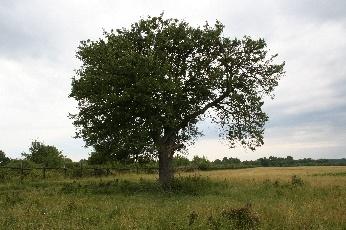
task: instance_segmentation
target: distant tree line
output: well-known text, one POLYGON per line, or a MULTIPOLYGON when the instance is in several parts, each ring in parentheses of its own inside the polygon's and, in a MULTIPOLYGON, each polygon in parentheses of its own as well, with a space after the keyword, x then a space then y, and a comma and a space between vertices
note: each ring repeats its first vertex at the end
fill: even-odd
MULTIPOLYGON (((317 159, 317 160, 309 158, 299 159, 295 159, 291 156, 283 157, 277 157, 271 156, 267 158, 266 157, 260 158, 256 160, 246 161, 241 161, 240 159, 231 157, 225 157, 211 161, 204 157, 194 156, 191 160, 186 157, 182 155, 177 154, 173 159, 173 166, 176 168, 197 169, 201 170, 224 169, 246 168, 253 167, 281 167, 304 166, 331 166, 335 165, 346 166, 346 158, 338 159, 317 159)), ((148 157, 134 158, 129 158, 120 162, 115 159, 111 159, 108 154, 103 159, 102 154, 96 152, 92 152, 90 156, 86 161, 89 165, 117 164, 124 164, 129 166, 136 163, 140 165, 147 166, 158 167, 157 159, 148 157)))
MULTIPOLYGON (((29 148, 29 151, 22 153, 23 159, 12 159, 7 156, 4 151, 0 150, 0 166, 11 166, 16 167, 20 164, 24 164, 27 167, 41 166, 42 167, 74 167, 80 165, 80 164, 94 166, 117 167, 122 168, 129 167, 158 168, 158 159, 157 159, 151 155, 146 156, 144 155, 134 155, 134 157, 120 160, 110 157, 110 154, 105 154, 101 152, 92 151, 88 159, 83 159, 78 162, 74 162, 63 155, 62 151, 58 150, 55 146, 47 145, 40 141, 34 140, 29 148)), ((240 159, 231 157, 225 157, 211 161, 204 157, 194 156, 191 160, 184 156, 178 154, 173 159, 173 165, 175 168, 179 168, 187 170, 196 170, 230 169, 256 167, 281 167, 304 166, 346 166, 346 158, 338 159, 317 159, 317 160, 309 158, 299 159, 295 159, 291 156, 283 157, 275 157, 273 156, 260 158, 256 160, 246 161, 241 161, 240 159)))
POLYGON ((256 160, 248 161, 241 161, 240 159, 231 157, 224 157, 220 160, 218 159, 211 161, 204 157, 200 157, 196 156, 191 160, 183 156, 176 156, 173 161, 176 167, 191 167, 196 168, 200 170, 225 169, 247 168, 250 167, 282 167, 305 166, 346 166, 346 158, 338 159, 320 159, 316 160, 309 158, 299 159, 295 159, 291 156, 285 157, 287 158, 270 156, 269 158, 260 158, 256 160))

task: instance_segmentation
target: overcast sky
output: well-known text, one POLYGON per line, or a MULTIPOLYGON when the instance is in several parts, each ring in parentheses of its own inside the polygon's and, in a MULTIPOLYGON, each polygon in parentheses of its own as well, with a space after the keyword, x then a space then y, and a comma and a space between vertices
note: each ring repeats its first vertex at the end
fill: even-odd
POLYGON ((342 0, 232 1, 202 0, 186 1, 117 1, 35 0, 0 0, 0 149, 13 158, 19 158, 23 151, 27 151, 32 140, 37 139, 47 144, 54 145, 66 155, 74 160, 87 158, 90 150, 83 148, 85 142, 73 138, 74 128, 67 115, 76 111, 76 102, 68 98, 73 70, 78 68, 79 64, 75 57, 76 48, 81 40, 96 39, 102 36, 103 29, 107 30, 125 27, 147 15, 158 15, 162 12, 167 16, 185 20, 193 25, 202 25, 207 21, 211 24, 219 20, 226 26, 224 36, 237 37, 249 35, 255 38, 261 37, 266 40, 271 51, 279 54, 279 60, 286 61, 286 74, 275 91, 275 99, 266 101, 264 110, 269 114, 270 120, 266 126, 264 145, 254 152, 240 148, 230 150, 227 145, 218 139, 218 128, 206 123, 200 125, 206 136, 201 138, 189 149, 190 157, 197 154, 206 156, 210 159, 220 158, 224 156, 237 157, 243 160, 273 155, 278 156, 290 155, 296 158, 339 158, 346 157, 346 1, 342 0))

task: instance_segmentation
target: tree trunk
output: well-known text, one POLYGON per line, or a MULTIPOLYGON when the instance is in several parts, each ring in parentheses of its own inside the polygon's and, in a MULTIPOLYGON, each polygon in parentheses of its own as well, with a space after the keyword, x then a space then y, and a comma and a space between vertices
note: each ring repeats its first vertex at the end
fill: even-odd
POLYGON ((164 146, 161 146, 158 153, 159 155, 159 182, 163 185, 167 185, 171 182, 173 178, 172 161, 172 152, 170 147, 166 145, 162 145, 164 146))

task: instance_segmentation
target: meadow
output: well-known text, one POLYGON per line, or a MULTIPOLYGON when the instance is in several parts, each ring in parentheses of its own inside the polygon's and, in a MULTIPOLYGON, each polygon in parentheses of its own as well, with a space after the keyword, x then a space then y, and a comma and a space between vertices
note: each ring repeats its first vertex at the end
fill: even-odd
POLYGON ((163 188, 156 182, 157 174, 118 173, 109 176, 75 179, 54 178, 40 179, 28 179, 21 182, 17 179, 0 182, 0 229, 7 229, 346 229, 346 166, 312 166, 308 167, 277 167, 187 172, 176 174, 176 179, 169 187, 163 188))

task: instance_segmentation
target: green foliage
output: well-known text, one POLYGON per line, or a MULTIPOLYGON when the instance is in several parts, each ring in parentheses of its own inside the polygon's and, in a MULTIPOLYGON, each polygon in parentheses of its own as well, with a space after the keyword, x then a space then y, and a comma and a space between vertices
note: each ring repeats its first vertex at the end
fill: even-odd
POLYGON ((252 210, 251 204, 248 204, 243 207, 239 208, 234 208, 224 209, 222 212, 222 216, 231 222, 231 225, 233 225, 235 229, 242 229, 246 230, 259 229, 260 219, 258 213, 252 210))
POLYGON ((294 186, 300 186, 304 185, 304 183, 302 179, 298 176, 297 175, 293 175, 291 178, 291 184, 294 186))
POLYGON ((252 210, 251 204, 247 203, 244 207, 238 208, 232 208, 228 207, 223 209, 221 213, 217 213, 208 217, 208 224, 211 229, 219 230, 220 229, 226 229, 247 230, 251 230, 260 229, 260 221, 259 214, 252 210))
POLYGON ((108 162, 109 162, 113 161, 112 156, 106 153, 98 151, 92 151, 88 159, 88 164, 94 165, 98 165, 105 164, 108 162))
POLYGON ((37 164, 40 164, 47 167, 60 167, 63 165, 64 161, 64 156, 63 156, 61 151, 59 151, 56 147, 48 145, 46 145, 43 143, 36 140, 31 143, 31 145, 29 149, 29 153, 25 153, 21 154, 25 157, 25 159, 33 162, 37 164))
POLYGON ((6 157, 5 153, 1 150, 0 151, 0 166, 6 165, 10 160, 10 158, 6 157))
POLYGON ((298 166, 310 166, 325 165, 323 166, 340 165, 338 166, 346 165, 346 160, 345 158, 339 159, 319 159, 315 160, 310 158, 298 159, 293 159, 293 157, 289 156, 285 157, 287 158, 270 156, 269 158, 263 157, 265 158, 260 158, 254 161, 247 161, 241 162, 246 165, 250 165, 268 167, 277 167, 298 166))
POLYGON ((162 14, 158 17, 149 17, 132 24, 130 28, 124 28, 104 33, 104 37, 96 41, 83 40, 78 48, 77 55, 82 64, 72 82, 71 96, 78 101, 79 113, 71 115, 77 130, 77 136, 83 138, 88 146, 94 146, 96 151, 103 152, 111 155, 116 159, 125 159, 148 155, 155 156, 165 154, 172 155, 177 150, 184 148, 199 135, 196 123, 209 116, 224 129, 224 137, 233 145, 239 143, 252 149, 263 144, 264 125, 268 118, 262 110, 263 100, 266 95, 270 95, 278 83, 279 78, 284 74, 283 65, 274 63, 275 56, 269 56, 264 39, 255 40, 248 37, 236 40, 222 36, 224 26, 218 21, 213 28, 207 24, 202 27, 192 27, 187 22, 174 19, 164 19, 162 14))
POLYGON ((223 158, 221 163, 224 164, 238 164, 242 162, 237 158, 234 158, 230 157, 230 158, 225 157, 223 158))
POLYGON ((190 165, 190 160, 188 158, 181 155, 175 155, 173 159, 173 165, 176 167, 182 167, 186 166, 185 167, 190 165))
POLYGON ((189 226, 190 226, 195 222, 198 217, 198 214, 194 211, 192 211, 188 216, 189 222, 189 226))
POLYGON ((16 159, 11 159, 6 166, 12 167, 19 168, 22 166, 24 167, 22 168, 28 168, 35 167, 39 166, 39 165, 32 161, 26 159, 22 160, 16 159))
POLYGON ((194 156, 192 162, 192 164, 196 166, 199 170, 205 170, 209 169, 211 165, 210 166, 210 161, 204 156, 202 157, 194 156))

